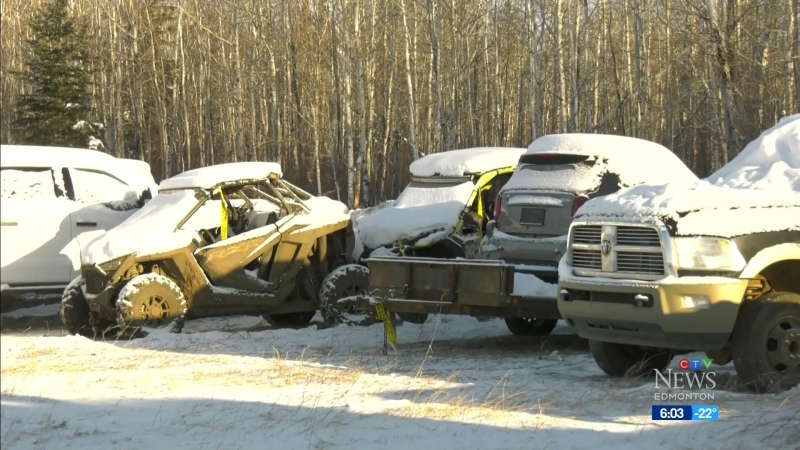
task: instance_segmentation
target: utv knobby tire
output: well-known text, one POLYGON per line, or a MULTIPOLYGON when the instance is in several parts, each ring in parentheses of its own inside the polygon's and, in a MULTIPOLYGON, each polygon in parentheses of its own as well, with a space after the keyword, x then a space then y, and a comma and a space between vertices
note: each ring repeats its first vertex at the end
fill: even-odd
POLYGON ((339 267, 330 272, 323 281, 319 294, 319 304, 320 312, 325 323, 332 325, 344 324, 351 325, 368 325, 377 322, 377 318, 372 314, 368 313, 357 313, 339 303, 340 299, 358 295, 366 295, 369 284, 369 271, 367 267, 357 264, 349 264, 339 267))
POLYGON ((633 378, 651 375, 654 370, 662 371, 668 367, 674 356, 671 351, 663 349, 644 349, 636 346, 614 343, 590 340, 589 345, 593 358, 601 370, 611 377, 619 378, 623 377, 633 378))
POLYGON ((181 332, 187 310, 187 302, 179 286, 169 278, 155 273, 148 273, 134 277, 124 285, 118 295, 116 303, 116 320, 121 332, 130 329, 136 330, 142 327, 159 328, 170 326, 172 332, 181 332))
POLYGON ((86 284, 84 278, 80 275, 67 285, 62 295, 61 306, 60 313, 63 325, 70 335, 78 334, 85 337, 94 338, 95 332, 91 324, 90 311, 89 306, 81 288, 86 284))
POLYGON ((790 388, 800 383, 800 294, 788 292, 769 292, 752 301, 745 303, 739 312, 736 324, 732 333, 731 348, 734 367, 741 383, 755 393, 775 392, 790 388))
POLYGON ((509 330, 513 334, 519 336, 546 336, 550 334, 557 325, 559 319, 548 319, 521 317, 506 317, 505 322, 509 330))

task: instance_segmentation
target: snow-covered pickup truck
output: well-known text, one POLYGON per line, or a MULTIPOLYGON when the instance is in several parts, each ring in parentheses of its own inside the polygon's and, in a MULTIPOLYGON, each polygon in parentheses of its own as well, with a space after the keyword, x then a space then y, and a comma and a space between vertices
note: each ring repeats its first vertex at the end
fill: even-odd
MULTIPOLYGON (((556 304, 557 264, 566 247, 568 229, 573 216, 587 200, 617 192, 622 188, 654 181, 683 180, 691 183, 699 179, 672 152, 657 143, 623 136, 573 133, 543 136, 534 140, 521 157, 511 178, 501 189, 494 204, 494 211, 488 224, 479 259, 445 262, 427 259, 383 258, 372 257, 366 262, 369 266, 369 292, 376 298, 380 298, 387 310, 406 313, 417 312, 503 317, 510 331, 517 335, 548 335, 561 317, 556 304)), ((363 301, 357 308, 370 308, 363 301)))
POLYGON ((750 143, 739 155, 707 179, 689 184, 643 185, 585 203, 570 226, 568 251, 559 266, 558 307, 563 317, 583 337, 589 339, 591 351, 599 367, 611 377, 642 376, 666 369, 676 352, 704 351, 714 364, 724 365, 732 361, 741 383, 758 392, 795 386, 800 380, 800 115, 788 116, 750 143))
POLYGON ((2 311, 31 305, 29 298, 48 303, 46 294, 63 292, 64 287, 80 272, 80 251, 77 239, 81 233, 112 228, 126 219, 157 193, 157 186, 146 162, 115 157, 97 150, 54 147, 15 145, 1 145, 0 150, 2 200, 0 236, 3 244, 0 248, 0 279, 3 289, 2 311))
POLYGON ((69 332, 92 336, 101 332, 171 325, 179 331, 184 319, 238 314, 261 315, 274 324, 296 326, 306 325, 318 310, 319 281, 341 263, 349 218, 347 206, 326 197, 316 197, 283 180, 280 164, 265 162, 239 162, 194 169, 162 181, 157 196, 114 229, 81 234, 81 273, 64 291, 61 314, 64 325, 69 332))

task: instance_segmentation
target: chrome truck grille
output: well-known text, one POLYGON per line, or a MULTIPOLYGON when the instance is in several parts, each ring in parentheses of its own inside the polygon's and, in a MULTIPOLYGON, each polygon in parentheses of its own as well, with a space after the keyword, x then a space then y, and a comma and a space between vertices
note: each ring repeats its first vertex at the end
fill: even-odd
POLYGON ((570 246, 572 265, 576 275, 606 277, 644 279, 658 279, 666 274, 661 241, 658 231, 654 228, 639 226, 597 225, 574 226, 570 246))

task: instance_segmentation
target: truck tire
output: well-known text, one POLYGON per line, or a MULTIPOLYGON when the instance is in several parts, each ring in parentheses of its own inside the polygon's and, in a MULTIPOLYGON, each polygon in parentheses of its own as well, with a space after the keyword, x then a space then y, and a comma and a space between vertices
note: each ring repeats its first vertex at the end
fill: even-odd
POLYGON ((595 361, 602 371, 611 377, 618 378, 624 377, 633 378, 650 375, 655 370, 663 371, 668 367, 674 356, 671 351, 663 349, 645 349, 630 345, 590 340, 589 342, 590 350, 595 361))
POLYGON ((358 313, 340 304, 339 300, 348 297, 359 295, 366 295, 369 284, 369 272, 368 268, 358 264, 348 264, 332 270, 323 281, 319 294, 319 309, 325 323, 332 325, 344 324, 351 325, 367 325, 377 322, 377 318, 372 313, 358 313))
POLYGON ((732 334, 731 348, 734 366, 741 383, 756 393, 774 392, 790 388, 800 383, 800 294, 788 292, 777 292, 773 291, 743 305, 732 334))
POLYGON ((159 328, 169 326, 173 332, 181 332, 187 310, 187 302, 179 286, 169 278, 155 273, 146 273, 135 277, 126 283, 119 293, 116 302, 116 314, 117 324, 123 333, 126 329, 137 329, 141 327, 159 328))
POLYGON ((63 325, 70 335, 77 334, 86 337, 93 338, 95 334, 91 324, 89 306, 83 293, 82 288, 85 284, 84 278, 81 275, 72 281, 66 288, 62 296, 60 313, 63 325))
POLYGON ((505 323, 512 334, 519 336, 545 336, 550 334, 556 326, 558 322, 558 319, 543 319, 519 317, 505 317, 505 323))

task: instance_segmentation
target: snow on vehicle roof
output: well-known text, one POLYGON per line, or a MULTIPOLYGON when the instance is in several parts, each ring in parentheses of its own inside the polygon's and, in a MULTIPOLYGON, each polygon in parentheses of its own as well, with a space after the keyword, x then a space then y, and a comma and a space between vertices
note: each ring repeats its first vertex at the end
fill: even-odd
POLYGON ((69 167, 80 169, 106 172, 121 180, 129 185, 143 188, 155 186, 155 182, 150 171, 150 165, 143 161, 119 158, 98 150, 63 147, 16 145, 0 145, 0 165, 4 168, 34 168, 69 167))
POLYGON ((0 145, 0 166, 5 167, 28 167, 32 168, 51 167, 72 167, 90 169, 100 169, 107 170, 109 166, 116 164, 117 158, 98 150, 63 147, 16 145, 0 145))
POLYGON ((282 170, 280 164, 273 162, 234 162, 193 169, 164 180, 159 184, 159 190, 184 189, 210 189, 219 184, 227 182, 233 182, 238 180, 257 179, 266 179, 272 175, 282 178, 282 170))
POLYGON ((608 162, 608 170, 619 175, 622 183, 628 186, 652 182, 666 182, 679 178, 683 180, 697 180, 696 175, 671 151, 665 147, 654 142, 638 138, 616 135, 580 133, 568 133, 541 136, 532 142, 525 153, 527 155, 554 153, 576 154, 606 158, 608 162))
POLYGON ((798 178, 800 155, 800 114, 783 119, 748 145, 739 156, 708 178, 692 183, 676 183, 643 185, 621 190, 616 193, 590 200, 579 209, 575 218, 582 221, 600 220, 618 220, 642 222, 655 218, 675 223, 677 235, 706 235, 732 237, 759 232, 782 230, 800 230, 800 182, 798 178))
POLYGON ((777 124, 763 133, 756 139, 748 144, 733 160, 706 179, 717 186, 752 188, 760 189, 774 187, 800 192, 800 114, 796 114, 781 119, 777 124))
POLYGON ((471 174, 482 173, 503 168, 516 166, 520 156, 525 152, 525 148, 501 147, 478 147, 474 148, 459 149, 426 155, 412 162, 410 166, 410 171, 413 176, 425 177, 440 176, 463 176, 471 174))

